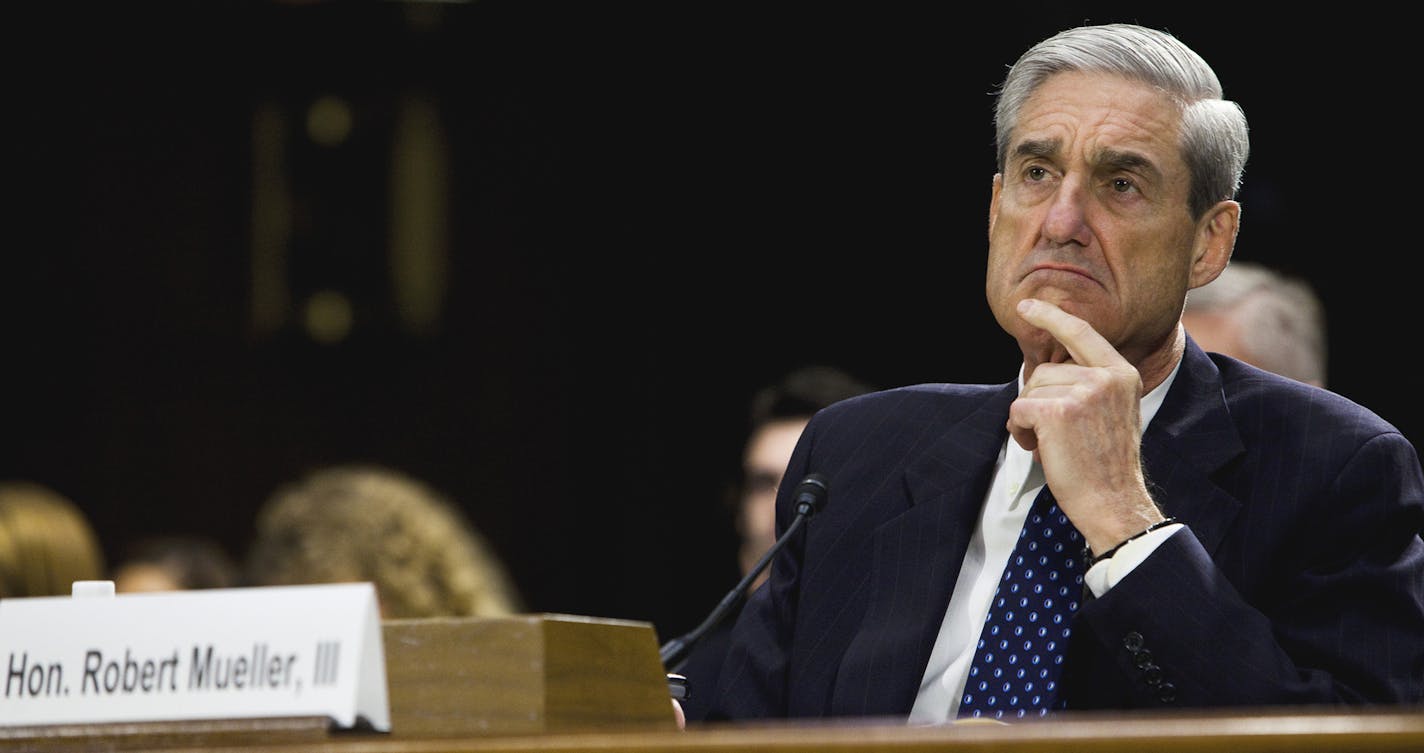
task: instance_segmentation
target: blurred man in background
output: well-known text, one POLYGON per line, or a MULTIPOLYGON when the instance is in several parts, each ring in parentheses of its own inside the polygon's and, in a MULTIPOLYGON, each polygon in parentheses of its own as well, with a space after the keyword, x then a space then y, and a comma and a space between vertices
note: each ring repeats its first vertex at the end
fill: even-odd
POLYGON ((1214 281, 1188 293, 1182 320, 1188 332, 1204 350, 1222 353, 1267 370, 1316 386, 1326 387, 1327 367, 1327 336, 1324 306, 1312 287, 1305 281, 1256 263, 1233 260, 1214 281))
MULTIPOLYGON (((738 561, 740 573, 745 579, 775 542, 775 498, 791 453, 810 417, 823 407, 847 398, 873 391, 873 387, 839 368, 820 364, 798 368, 755 391, 749 406, 749 422, 742 453, 740 475, 727 495, 733 506, 739 542, 738 561)), ((726 641, 736 614, 733 610, 718 626, 709 630, 693 648, 678 670, 690 680, 691 696, 682 704, 688 719, 696 721, 704 714, 725 650, 726 641)), ((749 586, 752 591, 766 580, 768 570, 763 570, 749 586)))

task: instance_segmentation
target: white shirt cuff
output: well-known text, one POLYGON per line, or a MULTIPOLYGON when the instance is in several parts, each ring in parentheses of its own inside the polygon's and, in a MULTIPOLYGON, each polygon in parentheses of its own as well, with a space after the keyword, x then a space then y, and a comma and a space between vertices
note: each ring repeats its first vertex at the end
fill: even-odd
POLYGON ((1084 574, 1084 582, 1095 596, 1102 596, 1142 562, 1169 537, 1184 526, 1180 523, 1175 523, 1150 532, 1124 544, 1110 557, 1095 564, 1084 574))

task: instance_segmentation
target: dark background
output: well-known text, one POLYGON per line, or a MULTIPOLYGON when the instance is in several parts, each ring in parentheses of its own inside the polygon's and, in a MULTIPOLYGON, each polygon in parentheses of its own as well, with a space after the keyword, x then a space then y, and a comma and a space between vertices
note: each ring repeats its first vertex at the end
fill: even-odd
POLYGON ((142 534, 177 530, 215 536, 240 557, 258 504, 280 484, 319 464, 357 460, 387 463, 427 480, 460 502, 509 563, 532 610, 653 621, 664 640, 693 627, 736 580, 731 519, 719 501, 738 454, 751 390, 798 363, 832 362, 882 386, 928 381, 1008 381, 1017 369, 1016 350, 988 316, 982 293, 986 209, 993 166, 990 91, 1016 56, 1042 36, 1077 23, 1131 19, 1176 32, 1211 61, 1253 124, 1238 255, 1308 277, 1329 307, 1331 388, 1372 407, 1413 437, 1424 428, 1405 370, 1413 326, 1418 207, 1412 109, 1418 69, 1403 20, 1351 3, 1349 16, 1141 9, 1142 4, 1020 3, 973 10, 952 3, 556 2, 483 0, 465 3, 162 3, 20 6, 7 24, 8 215, 4 262, 0 477, 39 480, 75 499, 92 515, 110 553, 142 534), (449 150, 448 294, 436 328, 417 333, 402 325, 389 290, 388 181, 394 102, 415 91, 437 103, 449 150), (349 140, 324 148, 290 131, 283 164, 295 207, 285 263, 294 302, 323 288, 343 291, 355 305, 355 328, 341 343, 320 345, 304 335, 294 306, 276 330, 255 325, 253 307, 254 113, 265 107, 293 120, 320 95, 343 97, 355 115, 349 140))

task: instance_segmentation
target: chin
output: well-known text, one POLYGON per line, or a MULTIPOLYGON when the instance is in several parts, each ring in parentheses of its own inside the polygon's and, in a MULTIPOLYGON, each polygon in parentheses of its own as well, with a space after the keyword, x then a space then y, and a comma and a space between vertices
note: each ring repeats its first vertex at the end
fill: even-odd
POLYGON ((1021 322, 1017 329, 1012 332, 1021 349, 1026 351, 1050 349, 1058 346, 1057 340, 1045 330, 1033 327, 1021 322))

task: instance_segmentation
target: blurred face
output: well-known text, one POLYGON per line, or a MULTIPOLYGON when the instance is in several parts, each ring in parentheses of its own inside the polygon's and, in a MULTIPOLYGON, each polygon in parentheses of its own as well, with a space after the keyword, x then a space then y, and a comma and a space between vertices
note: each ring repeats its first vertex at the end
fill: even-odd
POLYGON ((1227 313, 1185 312, 1182 316, 1182 323, 1203 350, 1222 353, 1259 366, 1245 345, 1240 328, 1239 320, 1227 313))
POLYGON ((182 586, 167 569, 155 564, 145 563, 131 563, 118 568, 112 577, 116 593, 161 592, 183 590, 182 586))
POLYGON ((990 212, 986 296, 998 323, 1018 340, 1027 359, 1065 361, 1068 355, 1044 332, 1026 324, 1015 314, 1015 304, 1026 296, 1045 299, 1086 320, 1135 364, 1175 343, 1177 323, 1187 289, 1212 280, 1228 258, 1235 235, 1236 204, 1224 201, 1197 222, 1188 211, 1189 174, 1178 145, 1181 116, 1171 99, 1153 87, 1104 74, 1060 73, 1047 80, 1026 102, 1010 144, 1004 172, 995 176, 990 212))
MULTIPOLYGON (((793 418, 766 423, 748 438, 743 455, 743 470, 745 481, 738 519, 738 528, 741 538, 739 561, 743 575, 749 573, 761 557, 775 543, 774 522, 776 493, 796 443, 808 422, 806 419, 793 418)), ((769 571, 764 571, 755 584, 765 581, 769 571)))

